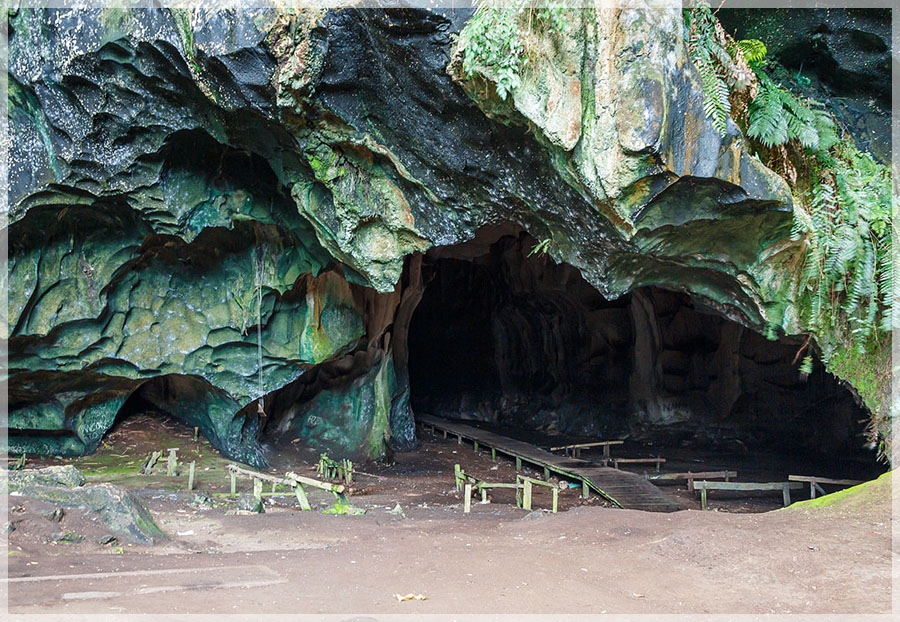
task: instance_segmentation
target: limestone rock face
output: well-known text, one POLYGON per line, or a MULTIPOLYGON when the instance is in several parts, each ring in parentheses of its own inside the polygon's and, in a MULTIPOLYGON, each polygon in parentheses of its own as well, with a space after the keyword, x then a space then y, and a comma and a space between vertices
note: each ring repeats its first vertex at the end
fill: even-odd
POLYGON ((168 411, 201 430, 225 455, 257 465, 266 462, 260 441, 299 437, 314 447, 370 458, 413 443, 404 334, 424 286, 413 261, 429 248, 464 242, 489 223, 513 223, 547 244, 551 257, 574 266, 607 299, 650 284, 692 294, 719 313, 756 329, 768 324, 794 329, 789 278, 782 266, 798 252, 789 239, 791 200, 784 182, 748 153, 736 125, 722 139, 703 113, 699 81, 684 51, 680 5, 665 9, 595 10, 580 13, 567 30, 538 38, 539 64, 505 102, 496 96, 489 67, 467 77, 459 71, 470 10, 229 11, 20 9, 9 12, 9 67, 11 150, 8 239, 10 441, 10 450, 59 454, 91 452, 116 419, 141 406, 168 411))

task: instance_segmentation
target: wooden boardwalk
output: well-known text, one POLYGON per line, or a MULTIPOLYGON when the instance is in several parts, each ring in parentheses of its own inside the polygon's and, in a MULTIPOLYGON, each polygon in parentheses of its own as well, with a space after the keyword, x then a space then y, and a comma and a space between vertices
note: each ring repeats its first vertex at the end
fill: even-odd
POLYGON ((589 461, 556 455, 523 441, 517 440, 461 423, 424 415, 417 415, 416 419, 421 424, 457 437, 460 441, 467 440, 483 447, 515 458, 517 463, 526 462, 544 469, 545 473, 553 472, 575 481, 581 481, 585 489, 591 488, 620 508, 667 512, 687 509, 679 500, 667 494, 639 475, 595 464, 589 461))

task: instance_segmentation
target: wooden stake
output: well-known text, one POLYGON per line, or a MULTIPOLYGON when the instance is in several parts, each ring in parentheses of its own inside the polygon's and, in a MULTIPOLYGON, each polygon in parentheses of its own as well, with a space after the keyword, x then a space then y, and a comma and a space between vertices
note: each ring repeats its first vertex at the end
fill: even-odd
POLYGON ((522 467, 522 462, 520 457, 516 457, 516 469, 517 471, 521 471, 522 467))
POLYGON ((791 505, 790 487, 789 483, 785 483, 783 487, 783 499, 784 507, 791 505))
POLYGON ((704 486, 701 490, 701 510, 707 510, 708 508, 707 497, 707 490, 704 486))
POLYGON ((582 479, 582 497, 585 499, 589 498, 590 493, 589 491, 589 487, 586 481, 582 479))
POLYGON ((261 499, 262 493, 263 483, 262 485, 262 480, 254 478, 253 483, 253 496, 257 498, 257 499, 261 499))
POLYGON ((474 442, 474 451, 477 453, 479 449, 479 444, 477 440, 475 441, 474 442))
POLYGON ((545 481, 549 481, 550 477, 550 472, 549 468, 545 466, 544 469, 544 477, 545 481))
POLYGON ((552 512, 557 514, 558 502, 558 497, 559 489, 556 487, 552 487, 552 512))
POLYGON ((196 442, 198 441, 199 429, 200 428, 195 426, 194 428, 193 441, 196 442))
POLYGON ((171 448, 167 451, 169 451, 167 466, 167 476, 176 476, 177 460, 176 453, 177 449, 171 448))
POLYGON ((310 505, 306 494, 303 488, 300 484, 296 484, 294 488, 295 493, 301 508, 301 510, 312 510, 310 505))
POLYGON ((464 513, 470 513, 471 509, 471 493, 472 487, 471 483, 466 482, 464 489, 464 513))
POLYGON ((492 461, 496 461, 496 449, 492 447, 491 450, 491 457, 492 461))
POLYGON ((236 474, 233 470, 230 473, 230 493, 231 497, 236 497, 236 474))
POLYGON ((524 479, 523 502, 523 509, 530 511, 532 508, 532 482, 528 479, 524 479))
POLYGON ((195 472, 195 463, 196 462, 192 461, 189 466, 188 482, 187 486, 187 490, 190 491, 193 489, 195 472))

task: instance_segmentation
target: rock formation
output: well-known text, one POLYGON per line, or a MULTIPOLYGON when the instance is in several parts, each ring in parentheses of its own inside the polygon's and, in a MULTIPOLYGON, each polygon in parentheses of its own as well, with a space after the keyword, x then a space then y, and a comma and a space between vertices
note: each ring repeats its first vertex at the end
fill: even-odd
POLYGON ((14 9, 9 12, 10 190, 8 235, 10 450, 70 455, 91 452, 119 416, 138 403, 168 412, 196 427, 227 456, 256 465, 265 463, 263 441, 300 437, 307 445, 365 458, 414 444, 408 366, 408 327, 424 291, 423 255, 472 240, 492 225, 527 232, 608 301, 649 286, 682 293, 706 310, 754 331, 800 332, 792 291, 799 250, 790 239, 792 199, 785 182, 755 159, 733 122, 723 138, 704 114, 698 76, 686 54, 680 4, 664 9, 600 9, 578 12, 565 31, 540 37, 533 52, 540 59, 505 100, 498 96, 490 66, 469 75, 460 68, 470 10, 367 9, 207 11, 200 9, 14 9))

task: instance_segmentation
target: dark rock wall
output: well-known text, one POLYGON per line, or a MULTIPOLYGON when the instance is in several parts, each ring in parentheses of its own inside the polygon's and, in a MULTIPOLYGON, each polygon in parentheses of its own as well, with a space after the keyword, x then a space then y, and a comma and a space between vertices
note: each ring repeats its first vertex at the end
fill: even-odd
POLYGON ((899 68, 896 60, 891 59, 891 10, 883 8, 811 9, 775 8, 732 9, 723 8, 717 15, 724 27, 738 39, 758 38, 767 44, 768 56, 790 70, 775 76, 793 90, 825 103, 853 136, 860 148, 866 150, 883 163, 891 162, 891 75, 899 68))

